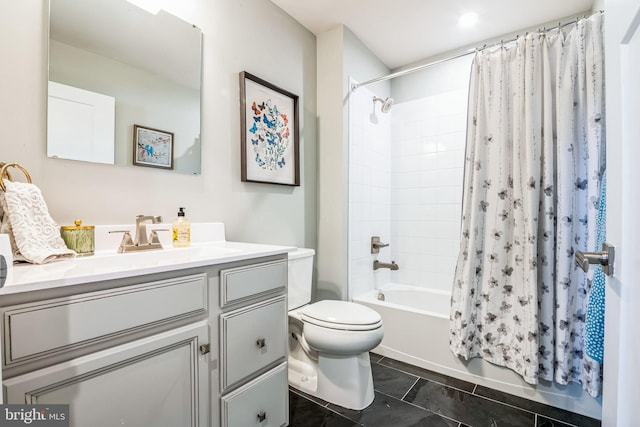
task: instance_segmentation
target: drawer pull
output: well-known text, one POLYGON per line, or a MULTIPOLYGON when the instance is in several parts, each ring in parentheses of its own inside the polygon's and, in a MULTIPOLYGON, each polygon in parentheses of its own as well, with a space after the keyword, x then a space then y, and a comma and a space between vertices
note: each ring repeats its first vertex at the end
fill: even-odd
POLYGON ((210 344, 203 344, 199 346, 200 353, 203 355, 208 354, 210 351, 210 344))
POLYGON ((267 416, 265 411, 259 411, 257 415, 258 422, 262 423, 263 422, 266 420, 267 416))
POLYGON ((261 349, 265 347, 266 347, 266 342, 265 338, 259 338, 256 342, 256 346, 261 349))

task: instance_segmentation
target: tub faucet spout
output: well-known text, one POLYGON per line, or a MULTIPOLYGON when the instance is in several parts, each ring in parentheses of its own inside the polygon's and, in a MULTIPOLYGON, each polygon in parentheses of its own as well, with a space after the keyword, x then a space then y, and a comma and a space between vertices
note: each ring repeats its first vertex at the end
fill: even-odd
POLYGON ((374 260, 373 265, 373 269, 375 270, 383 268, 387 268, 391 270, 398 270, 399 268, 398 264, 395 263, 395 261, 391 261, 391 263, 384 263, 377 260, 374 260))

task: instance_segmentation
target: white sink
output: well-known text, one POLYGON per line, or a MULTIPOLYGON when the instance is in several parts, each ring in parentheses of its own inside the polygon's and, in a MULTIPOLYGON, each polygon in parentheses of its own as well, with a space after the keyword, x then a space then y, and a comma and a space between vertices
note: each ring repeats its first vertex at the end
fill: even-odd
MULTIPOLYGON (((161 240, 164 249, 147 250, 125 253, 117 253, 121 235, 115 234, 108 234, 108 230, 117 230, 127 226, 96 226, 96 255, 55 261, 43 265, 22 264, 14 266, 12 276, 0 291, 0 295, 4 294, 15 293, 93 282, 159 273, 181 269, 195 268, 285 253, 296 248, 286 246, 233 242, 225 242, 224 237, 224 226, 220 223, 205 223, 197 225, 192 224, 192 245, 185 248, 173 248, 168 233, 161 240)), ((160 227, 164 225, 154 225, 160 227)))
POLYGON ((81 264, 87 263, 92 264, 116 263, 123 267, 131 265, 159 265, 167 263, 176 264, 205 258, 207 259, 223 257, 242 252, 240 249, 226 247, 226 242, 198 243, 188 247, 176 248, 164 245, 162 249, 141 250, 122 253, 111 251, 96 252, 94 256, 80 257, 75 259, 81 264))

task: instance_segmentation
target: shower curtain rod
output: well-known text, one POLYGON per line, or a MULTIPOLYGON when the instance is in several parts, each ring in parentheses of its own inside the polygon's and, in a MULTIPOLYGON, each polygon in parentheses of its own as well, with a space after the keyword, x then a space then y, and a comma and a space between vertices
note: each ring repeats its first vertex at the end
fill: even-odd
MULTIPOLYGON (((388 80, 428 68, 429 67, 460 58, 468 55, 488 48, 506 44, 516 41, 521 36, 517 34, 517 36, 506 41, 502 40, 489 46, 485 44, 481 47, 477 47, 469 49, 461 53, 457 54, 438 60, 407 69, 396 72, 360 83, 353 83, 350 89, 354 92, 360 87, 379 82, 388 80)), ((570 25, 577 24, 580 18, 576 18, 564 23, 559 22, 557 26, 548 30, 544 26, 541 32, 545 32, 566 27, 570 25)), ((604 10, 600 10, 594 13, 600 13, 604 14, 604 10)), ((583 19, 588 16, 583 15, 583 19)))

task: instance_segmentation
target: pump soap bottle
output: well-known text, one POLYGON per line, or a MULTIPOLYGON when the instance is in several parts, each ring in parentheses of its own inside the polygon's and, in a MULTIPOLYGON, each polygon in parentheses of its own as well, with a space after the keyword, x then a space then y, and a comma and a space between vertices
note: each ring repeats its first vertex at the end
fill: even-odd
POLYGON ((180 207, 177 216, 176 220, 172 223, 172 242, 174 247, 188 247, 190 244, 190 222, 185 216, 184 207, 180 207))

